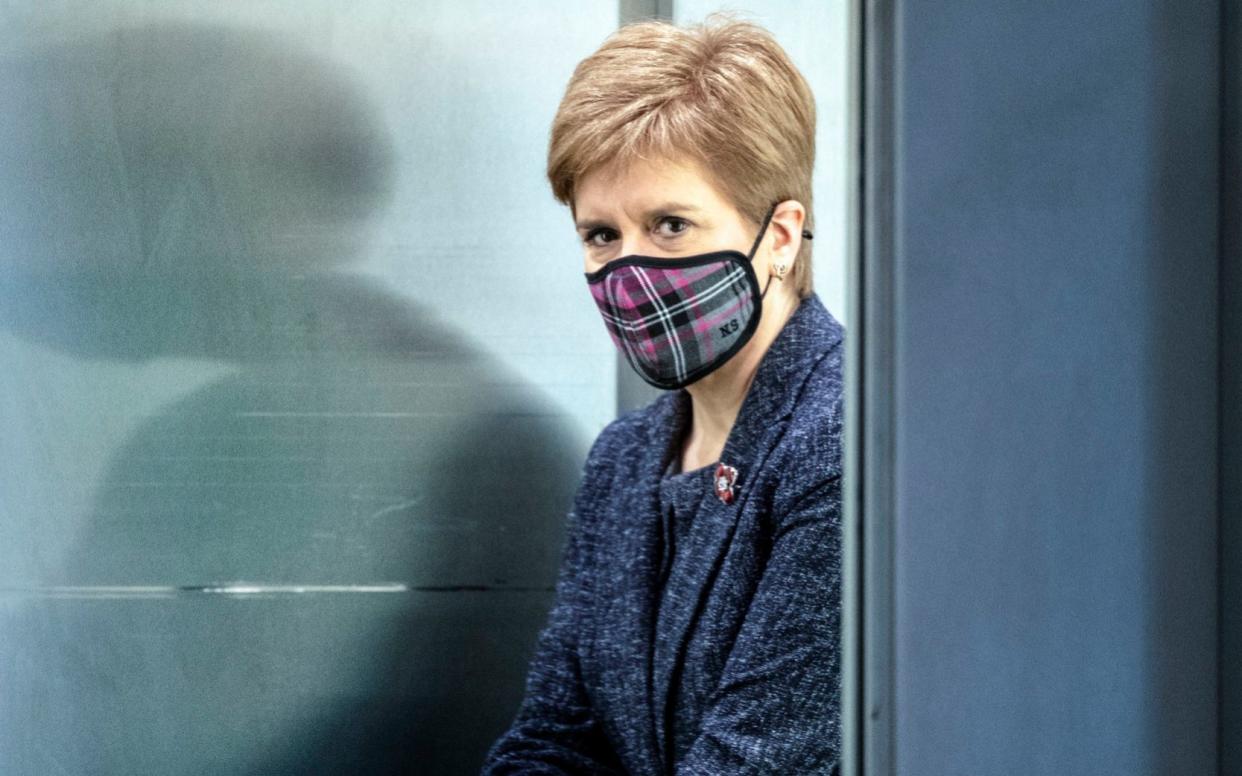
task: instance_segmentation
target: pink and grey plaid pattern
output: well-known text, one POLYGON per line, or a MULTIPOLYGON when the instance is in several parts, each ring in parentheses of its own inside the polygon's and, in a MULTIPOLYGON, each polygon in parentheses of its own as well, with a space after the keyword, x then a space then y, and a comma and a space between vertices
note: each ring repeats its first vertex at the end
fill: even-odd
POLYGON ((739 253, 729 251, 716 260, 703 261, 696 258, 692 263, 658 259, 626 261, 588 276, 591 291, 612 338, 634 368, 651 384, 663 388, 677 388, 694 381, 722 363, 748 340, 754 329, 757 284, 748 260, 739 253))

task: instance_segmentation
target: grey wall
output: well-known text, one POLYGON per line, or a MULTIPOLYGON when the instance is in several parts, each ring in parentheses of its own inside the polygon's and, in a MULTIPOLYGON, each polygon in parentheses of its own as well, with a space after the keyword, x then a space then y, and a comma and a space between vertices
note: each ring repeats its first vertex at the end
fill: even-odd
POLYGON ((874 185, 893 187, 868 213, 887 238, 868 242, 865 273, 886 275, 892 285, 890 327, 864 331, 868 359, 891 364, 891 372, 868 373, 865 400, 892 410, 864 433, 891 494, 863 493, 868 540, 891 540, 891 595, 868 612, 882 617, 876 649, 889 685, 868 687, 872 763, 890 761, 870 774, 1209 774, 1217 767, 1217 429, 1218 3, 1080 0, 1016 4, 899 1, 871 5, 869 23, 885 25, 892 48, 878 52, 892 76, 891 90, 872 89, 868 110, 883 117, 892 135, 869 128, 868 151, 888 159, 874 185))
POLYGON ((1242 592, 1242 146, 1242 5, 1236 0, 1227 0, 1224 5, 1224 112, 1222 124, 1222 163, 1220 298, 1221 337, 1220 342, 1220 555, 1220 690, 1221 774, 1242 773, 1242 592))

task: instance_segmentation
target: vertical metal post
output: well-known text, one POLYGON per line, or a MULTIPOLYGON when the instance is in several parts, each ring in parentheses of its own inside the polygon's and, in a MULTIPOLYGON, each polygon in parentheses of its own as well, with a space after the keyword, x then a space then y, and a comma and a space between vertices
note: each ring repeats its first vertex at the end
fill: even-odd
POLYGON ((674 15, 673 0, 619 0, 619 24, 623 25, 635 21, 643 19, 653 19, 672 20, 674 15))
POLYGON ((854 247, 850 254, 852 309, 856 311, 847 343, 847 372, 846 471, 843 666, 843 775, 848 776, 887 776, 895 772, 894 601, 893 585, 895 432, 894 387, 896 383, 894 281, 896 249, 895 212, 895 39, 898 18, 891 0, 867 0, 854 9, 855 75, 855 169, 859 173, 854 247))
MULTIPOLYGON (((859 328, 852 319, 847 326, 845 351, 846 419, 843 431, 844 456, 843 505, 841 676, 841 742, 840 773, 844 776, 860 776, 863 772, 863 723, 865 706, 862 702, 863 681, 862 596, 862 523, 860 433, 862 377, 859 328)), ((861 206, 864 195, 863 158, 862 65, 864 13, 860 3, 850 3, 848 42, 848 124, 846 176, 851 191, 846 199, 848 231, 846 257, 848 309, 856 313, 862 309, 863 258, 861 232, 861 206)))

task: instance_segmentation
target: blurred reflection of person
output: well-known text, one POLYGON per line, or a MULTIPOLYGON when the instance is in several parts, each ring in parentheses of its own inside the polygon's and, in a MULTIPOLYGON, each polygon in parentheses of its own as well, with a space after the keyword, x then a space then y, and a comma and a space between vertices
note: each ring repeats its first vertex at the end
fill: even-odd
POLYGON ((651 21, 623 27, 577 67, 552 125, 547 173, 556 197, 570 207, 584 245, 587 286, 616 345, 644 380, 667 391, 649 405, 612 421, 592 447, 570 517, 556 598, 528 672, 525 697, 510 728, 491 749, 483 773, 806 774, 835 772, 840 748, 839 665, 841 526, 842 327, 812 290, 809 237, 815 118, 812 93, 781 47, 759 26, 726 18, 687 28, 651 21))
MULTIPOLYGON (((558 407, 402 286, 357 271, 401 176, 430 175, 422 149, 407 140, 400 146, 353 68, 325 58, 288 33, 205 23, 161 22, 114 29, 0 58, 0 347, 0 478, 0 634, 0 773, 185 774, 463 773, 476 768, 522 694, 522 671, 551 596, 563 519, 587 442, 558 407), (57 491, 88 487, 67 478, 93 450, 103 454, 84 509, 64 509, 57 491), (134 367, 131 391, 89 381, 118 365, 134 367), (60 407, 84 403, 100 420, 82 427, 60 407), (129 414, 124 434, 108 434, 129 414)), ((405 261, 415 278, 437 254, 411 250, 405 261)))

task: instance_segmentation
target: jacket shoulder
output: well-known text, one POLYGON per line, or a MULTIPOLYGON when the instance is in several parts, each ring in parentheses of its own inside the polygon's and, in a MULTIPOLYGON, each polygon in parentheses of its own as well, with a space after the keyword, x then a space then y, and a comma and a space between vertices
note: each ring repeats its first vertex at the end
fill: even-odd
POLYGON ((819 357, 796 397, 778 452, 785 492, 792 494, 813 490, 842 475, 844 408, 843 347, 839 342, 819 357))
POLYGON ((588 457, 588 465, 607 465, 620 452, 633 445, 643 443, 649 436, 648 431, 662 404, 668 397, 665 395, 658 398, 646 406, 628 411, 609 422, 598 435, 591 447, 588 457))
POLYGON ((606 489, 615 478, 626 476, 627 469, 645 460, 644 456, 649 453, 652 426, 668 416, 673 395, 665 393, 644 407, 625 412, 607 424, 591 445, 583 471, 582 488, 587 489, 606 489))

